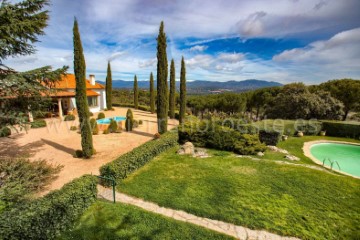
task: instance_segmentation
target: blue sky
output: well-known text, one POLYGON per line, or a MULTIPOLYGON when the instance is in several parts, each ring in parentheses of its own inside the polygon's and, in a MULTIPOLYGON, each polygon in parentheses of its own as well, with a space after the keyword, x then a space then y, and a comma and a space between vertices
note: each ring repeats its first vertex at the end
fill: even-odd
POLYGON ((174 58, 176 65, 177 79, 179 75, 181 55, 185 57, 187 68, 187 80, 227 81, 232 80, 259 79, 286 83, 302 81, 310 85, 337 78, 351 78, 360 79, 360 0, 354 0, 213 0, 209 1, 197 0, 75 0, 52 0, 50 7, 50 21, 40 42, 36 44, 38 51, 34 55, 7 59, 4 63, 18 70, 27 70, 49 64, 55 68, 66 65, 70 67, 69 72, 73 71, 73 60, 72 31, 74 16, 78 18, 87 66, 87 74, 95 74, 97 80, 105 80, 107 61, 111 61, 114 79, 132 80, 136 73, 139 80, 148 80, 150 72, 156 73, 156 39, 160 22, 164 20, 168 43, 167 53, 169 61, 174 58))

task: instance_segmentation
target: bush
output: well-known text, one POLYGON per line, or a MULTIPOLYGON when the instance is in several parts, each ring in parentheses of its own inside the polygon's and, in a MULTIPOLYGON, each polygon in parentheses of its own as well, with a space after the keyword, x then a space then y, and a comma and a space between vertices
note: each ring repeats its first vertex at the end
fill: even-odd
POLYGON ((32 129, 33 128, 39 128, 46 127, 47 125, 46 121, 42 119, 38 119, 40 120, 36 120, 30 123, 32 129))
POLYGON ((91 116, 89 117, 94 116, 93 112, 89 111, 89 116, 91 116))
POLYGON ((97 124, 97 122, 95 118, 91 118, 90 121, 90 126, 92 130, 92 134, 95 135, 97 135, 99 132, 99 128, 97 124))
POLYGON ((280 139, 280 133, 276 131, 272 131, 260 130, 259 132, 259 136, 260 142, 267 144, 265 145, 270 145, 275 146, 277 145, 280 139))
POLYGON ((82 158, 83 156, 83 151, 81 150, 76 150, 74 156, 76 158, 82 158))
POLYGON ((137 128, 139 126, 139 122, 138 121, 134 119, 133 122, 133 128, 137 128))
POLYGON ((72 131, 76 131, 77 129, 77 127, 75 126, 71 126, 70 129, 72 131))
POLYGON ((141 121, 140 119, 138 122, 139 125, 142 125, 143 123, 142 119, 141 121))
POLYGON ((312 120, 296 120, 298 121, 290 120, 270 120, 270 119, 254 123, 253 125, 260 130, 271 131, 276 131, 282 134, 293 136, 299 131, 301 131, 306 135, 318 135, 320 132, 322 128, 322 124, 320 121, 312 120))
POLYGON ((98 114, 97 120, 98 119, 104 119, 105 118, 105 114, 101 112, 98 114))
POLYGON ((11 135, 11 129, 8 127, 2 127, 0 130, 0 137, 7 137, 11 135))
POLYGON ((125 127, 126 131, 132 131, 133 127, 134 120, 133 118, 133 114, 131 110, 132 109, 128 109, 127 111, 126 118, 125 127))
POLYGON ((104 130, 103 133, 104 134, 109 134, 110 132, 109 128, 108 128, 104 130))
POLYGON ((0 216, 0 235, 2 239, 54 239, 58 237, 60 233, 71 228, 74 223, 83 213, 88 207, 96 201, 97 195, 97 180, 95 176, 86 175, 65 185, 59 190, 54 191, 42 198, 37 199, 2 212, 0 216))
POLYGON ((161 136, 161 138, 156 140, 152 140, 138 147, 127 153, 122 155, 118 158, 110 163, 103 165, 100 169, 100 174, 103 176, 115 179, 117 181, 125 178, 131 173, 138 169, 154 158, 156 156, 172 147, 177 145, 178 137, 177 132, 169 131, 161 136))
POLYGON ((64 117, 64 121, 71 121, 75 120, 75 115, 67 115, 64 117))
POLYGON ((112 119, 111 119, 110 123, 108 127, 108 130, 110 133, 114 133, 118 132, 118 125, 116 121, 112 119))
POLYGON ((336 137, 345 137, 349 138, 360 139, 360 124, 351 123, 343 122, 326 121, 322 121, 323 129, 325 132, 326 130, 326 135, 336 137))
POLYGON ((264 144, 260 143, 259 144, 259 139, 257 135, 245 134, 244 133, 241 137, 241 139, 235 142, 234 151, 236 153, 243 155, 254 155, 259 152, 263 152, 266 150, 266 146, 264 144))
POLYGON ((245 152, 241 146, 242 144, 245 149, 248 145, 254 149, 247 151, 253 154, 257 153, 255 151, 259 149, 263 149, 263 145, 259 140, 258 135, 253 135, 253 137, 246 136, 248 134, 243 134, 231 128, 225 127, 222 126, 213 121, 198 121, 194 120, 190 122, 187 122, 180 128, 179 133, 179 143, 183 144, 188 141, 192 142, 195 146, 200 147, 207 147, 216 149, 221 150, 241 152, 245 152))

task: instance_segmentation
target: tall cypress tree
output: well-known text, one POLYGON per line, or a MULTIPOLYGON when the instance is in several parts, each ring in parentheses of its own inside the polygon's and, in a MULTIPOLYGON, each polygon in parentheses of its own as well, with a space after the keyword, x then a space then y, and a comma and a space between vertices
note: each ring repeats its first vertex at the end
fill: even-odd
POLYGON ((175 68, 174 59, 171 60, 170 73, 170 88, 169 105, 169 115, 171 119, 174 119, 175 117, 175 97, 176 92, 175 79, 175 68))
POLYGON ((151 71, 150 78, 150 109, 151 113, 154 113, 155 111, 155 98, 154 85, 154 81, 153 74, 151 71))
POLYGON ((166 35, 164 31, 164 25, 163 20, 160 25, 158 38, 157 39, 157 110, 158 132, 161 134, 167 132, 167 127, 168 105, 168 89, 167 78, 168 68, 166 48, 167 46, 166 39, 166 35))
POLYGON ((74 23, 73 31, 74 53, 74 70, 76 82, 76 92, 75 96, 76 100, 76 105, 78 113, 81 131, 81 141, 83 157, 86 158, 90 158, 94 151, 93 146, 92 133, 90 124, 89 119, 89 110, 86 93, 86 78, 85 80, 86 68, 85 59, 83 54, 83 50, 80 35, 77 21, 75 18, 74 23))
POLYGON ((180 124, 184 123, 185 118, 186 106, 186 71, 184 57, 182 57, 181 65, 180 84, 180 105, 179 120, 180 124))
POLYGON ((106 101, 107 109, 111 110, 112 108, 112 75, 111 70, 110 61, 108 61, 107 71, 106 82, 106 101))
POLYGON ((137 109, 138 109, 138 93, 139 95, 138 90, 138 86, 137 77, 135 74, 134 79, 134 108, 137 109))

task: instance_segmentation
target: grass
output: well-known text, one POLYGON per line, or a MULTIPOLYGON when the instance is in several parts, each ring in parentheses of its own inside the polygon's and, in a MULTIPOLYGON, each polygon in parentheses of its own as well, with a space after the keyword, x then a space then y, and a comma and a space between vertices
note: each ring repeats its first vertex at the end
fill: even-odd
MULTIPOLYGON (((209 150, 212 157, 201 159, 175 154, 178 149, 174 148, 164 153, 120 183, 118 187, 119 191, 151 201, 170 208, 180 209, 196 215, 224 221, 248 227, 254 229, 264 229, 282 235, 299 237, 305 239, 355 239, 359 237, 360 227, 360 183, 358 179, 299 166, 283 164, 278 164, 272 161, 257 161, 246 158, 239 158, 228 152, 209 150)), ((301 157, 300 163, 314 164, 302 154, 302 146, 305 141, 324 139, 355 141, 347 139, 323 137, 305 137, 303 138, 291 138, 285 142, 281 142, 278 146, 289 150, 291 154, 301 157)), ((282 160, 284 155, 267 153, 263 158, 282 160)))
POLYGON ((104 239, 108 240, 115 239, 182 239, 186 240, 191 239, 215 239, 229 240, 234 238, 186 223, 181 222, 155 214, 147 212, 139 208, 119 203, 115 204, 107 202, 99 201, 88 209, 75 225, 74 229, 63 234, 60 238, 64 240, 71 239, 97 240, 104 239))

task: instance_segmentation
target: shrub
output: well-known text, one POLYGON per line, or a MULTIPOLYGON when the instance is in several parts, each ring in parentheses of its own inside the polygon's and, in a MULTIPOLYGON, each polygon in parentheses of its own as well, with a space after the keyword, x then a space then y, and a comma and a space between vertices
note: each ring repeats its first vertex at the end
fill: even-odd
POLYGON ((90 111, 89 114, 90 118, 92 116, 94 116, 93 112, 90 111))
POLYGON ((133 120, 133 128, 137 128, 139 126, 139 122, 137 120, 133 120))
POLYGON ((108 131, 111 133, 114 133, 118 131, 118 126, 116 121, 112 119, 111 119, 110 123, 108 127, 108 131))
POLYGON ((0 216, 0 235, 2 239, 55 239, 59 236, 61 232, 65 231, 71 228, 74 223, 83 213, 88 207, 96 201, 97 195, 97 180, 95 176, 86 175, 65 185, 59 190, 54 191, 42 198, 37 199, 2 212, 0 216))
POLYGON ((144 121, 140 120, 138 121, 139 125, 142 125, 144 123, 142 122, 144 121))
POLYGON ((109 134, 110 133, 109 128, 108 128, 104 130, 103 133, 104 134, 109 134))
POLYGON ((159 133, 155 133, 153 138, 155 139, 159 139, 161 136, 161 134, 159 133))
POLYGON ((243 134, 231 128, 225 127, 222 126, 213 121, 198 121, 194 120, 186 123, 179 129, 179 143, 183 144, 188 141, 192 142, 195 146, 200 147, 207 147, 216 149, 221 150, 241 152, 246 152, 241 147, 242 144, 245 149, 248 145, 254 149, 247 151, 253 154, 257 153, 255 151, 263 148, 263 144, 259 141, 258 135, 253 135, 253 137, 246 136, 248 134, 243 134))
POLYGON ((133 114, 131 110, 132 109, 128 109, 127 111, 126 118, 125 127, 126 131, 132 131, 133 127, 133 121, 134 123, 133 114))
POLYGON ((267 144, 265 145, 270 145, 275 146, 277 145, 280 139, 281 135, 280 133, 276 131, 272 131, 260 130, 259 132, 259 136, 260 142, 267 144))
POLYGON ((326 132, 326 135, 336 137, 345 137, 349 138, 360 139, 360 124, 351 123, 343 122, 326 121, 322 121, 323 126, 323 130, 327 131, 326 132))
POLYGON ((8 127, 2 127, 0 130, 0 137, 6 137, 11 135, 11 129, 8 127))
POLYGON ((172 147, 177 145, 178 137, 177 132, 169 131, 161 136, 161 138, 156 140, 152 140, 138 147, 127 153, 122 155, 118 158, 110 163, 103 165, 100 169, 101 175, 107 177, 112 178, 118 181, 127 177, 128 175, 144 165, 151 160, 156 156, 172 147))
POLYGON ((83 151, 81 150, 76 150, 74 156, 74 157, 78 158, 82 158, 83 156, 83 151))
POLYGON ((64 121, 71 121, 75 120, 75 115, 67 115, 64 117, 64 121))
POLYGON ((95 135, 97 135, 99 132, 99 128, 97 124, 97 122, 95 118, 91 118, 90 121, 90 126, 92 130, 92 134, 95 135))
POLYGON ((36 161, 31 161, 26 159, 18 158, 0 158, 0 202, 3 202, 4 207, 9 207, 12 205, 20 203, 30 198, 32 194, 44 189, 49 183, 55 179, 57 174, 61 171, 61 166, 53 166, 49 164, 44 160, 36 161))
POLYGON ((105 118, 105 114, 102 112, 101 111, 98 115, 97 119, 104 119, 105 118))
POLYGON ((241 139, 235 142, 234 151, 236 153, 243 155, 254 155, 259 152, 262 152, 266 150, 266 146, 264 144, 260 143, 259 144, 259 139, 257 135, 245 134, 244 133, 241 137, 241 139))
POLYGON ((42 119, 38 119, 40 120, 36 120, 30 123, 32 129, 33 128, 39 128, 46 127, 47 125, 46 121, 42 119))
POLYGON ((70 129, 72 131, 76 131, 77 129, 77 127, 75 126, 71 126, 70 129))

